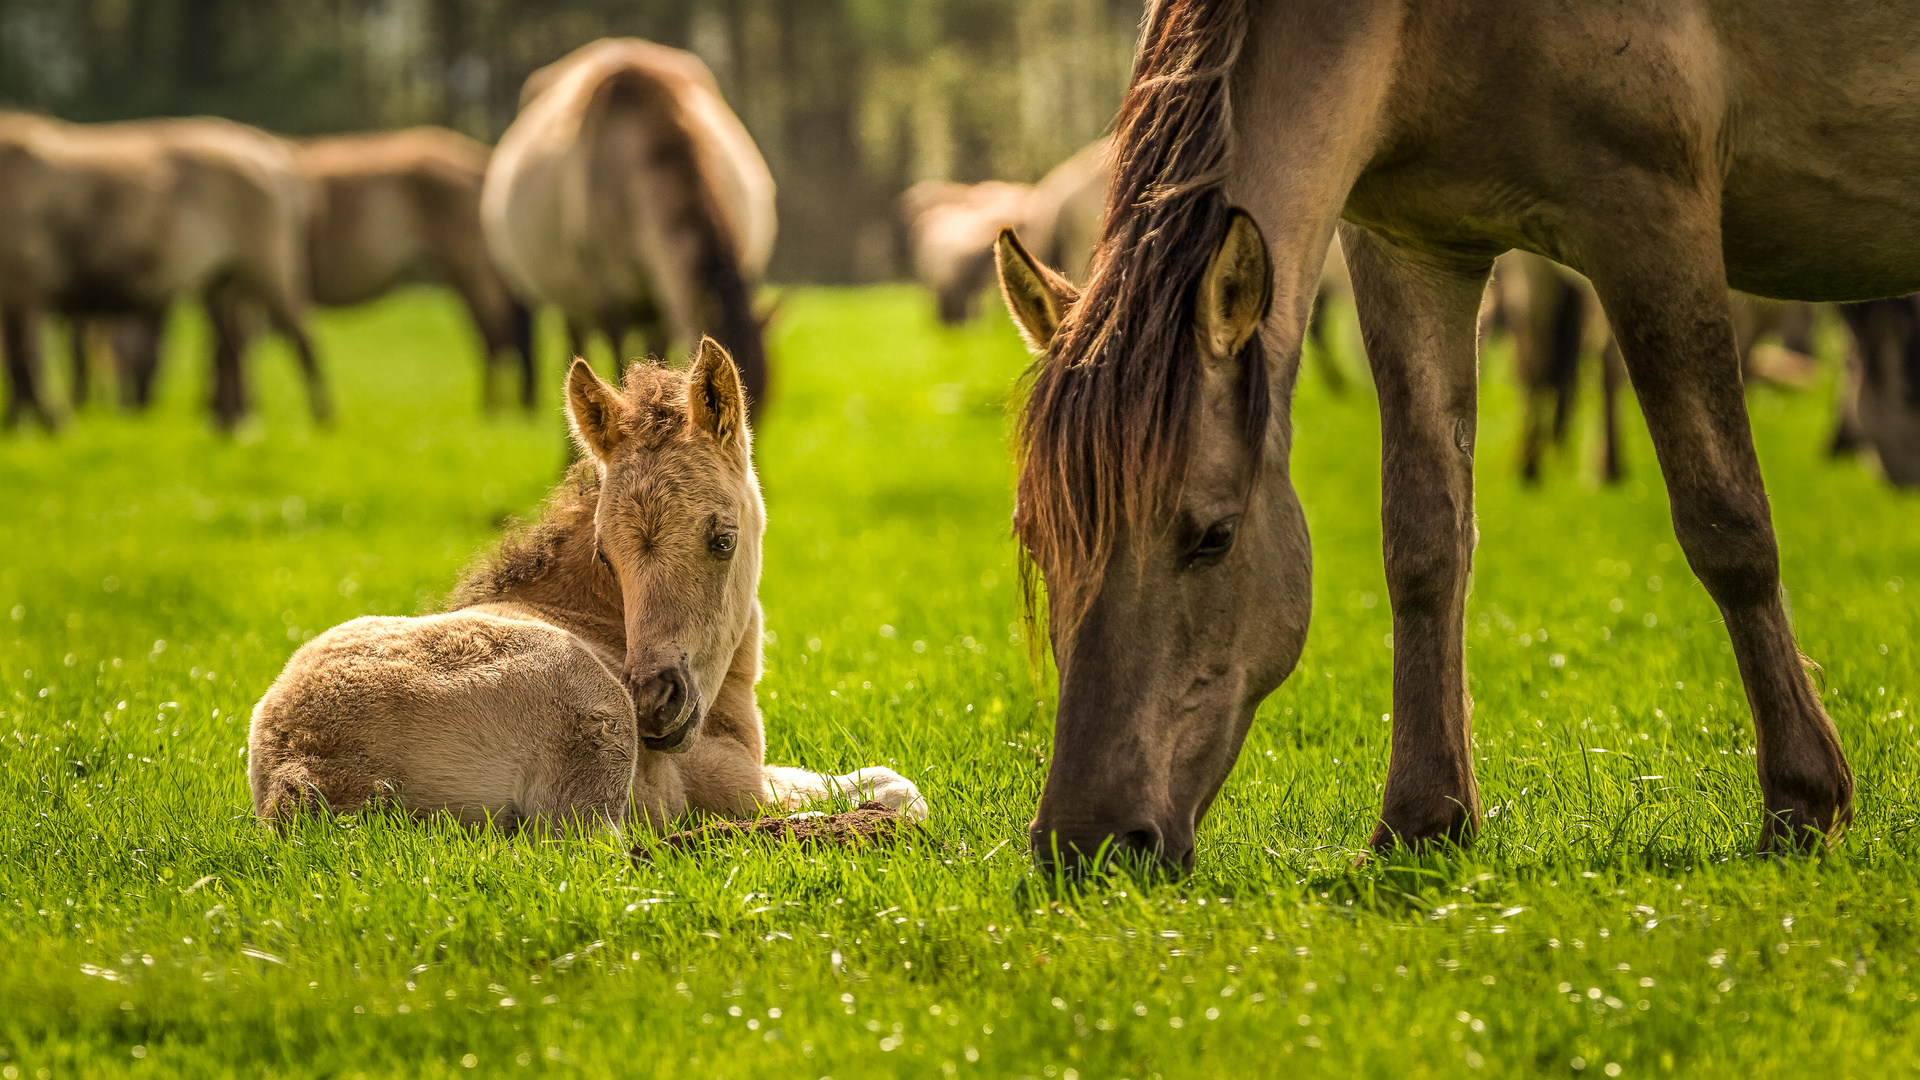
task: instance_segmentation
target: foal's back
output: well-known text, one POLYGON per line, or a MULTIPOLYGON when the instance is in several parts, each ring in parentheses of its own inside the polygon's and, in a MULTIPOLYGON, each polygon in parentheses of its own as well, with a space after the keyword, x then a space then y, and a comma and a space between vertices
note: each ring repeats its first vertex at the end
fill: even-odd
POLYGON ((299 649, 256 707, 251 727, 249 777, 257 815, 277 819, 305 809, 352 813, 372 805, 392 804, 422 815, 445 809, 469 824, 491 819, 508 824, 559 807, 590 805, 621 817, 638 752, 631 699, 612 672, 580 639, 512 604, 489 604, 456 612, 418 617, 362 617, 330 629, 299 649))

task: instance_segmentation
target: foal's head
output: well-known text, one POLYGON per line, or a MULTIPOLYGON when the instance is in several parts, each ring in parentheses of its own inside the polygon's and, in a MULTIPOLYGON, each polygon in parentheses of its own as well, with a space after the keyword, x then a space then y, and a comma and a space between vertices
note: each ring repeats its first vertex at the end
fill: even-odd
POLYGON ((643 743, 649 750, 686 751, 753 621, 765 515, 753 468, 744 392, 733 360, 715 341, 704 338, 689 371, 682 373, 651 365, 634 365, 619 388, 602 381, 585 360, 575 360, 567 381, 569 417, 574 436, 599 469, 601 481, 594 521, 599 559, 618 582, 624 609, 626 648, 623 678, 632 696, 643 743))

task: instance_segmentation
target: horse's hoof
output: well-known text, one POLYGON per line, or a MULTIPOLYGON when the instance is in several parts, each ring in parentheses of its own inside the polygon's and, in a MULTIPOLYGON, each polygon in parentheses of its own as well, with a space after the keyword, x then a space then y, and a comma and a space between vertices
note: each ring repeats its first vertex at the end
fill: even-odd
POLYGON ((1383 816, 1369 841, 1369 846, 1376 856, 1384 856, 1400 846, 1418 852, 1437 847, 1468 847, 1476 837, 1479 824, 1478 815, 1466 810, 1457 802, 1449 801, 1442 812, 1418 817, 1403 815, 1383 816))
POLYGON ((1774 854, 1812 852, 1838 843, 1852 821, 1854 786, 1851 772, 1841 758, 1834 767, 1820 769, 1812 777, 1776 778, 1772 784, 1763 784, 1764 821, 1759 846, 1761 853, 1774 854))

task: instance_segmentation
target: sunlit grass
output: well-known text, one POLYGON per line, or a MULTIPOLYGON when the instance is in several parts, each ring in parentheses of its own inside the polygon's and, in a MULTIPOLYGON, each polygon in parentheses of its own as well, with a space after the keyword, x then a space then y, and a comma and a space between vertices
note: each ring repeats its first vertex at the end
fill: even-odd
POLYGON ((776 336, 779 387, 756 444, 771 517, 765 578, 769 671, 761 686, 772 760, 835 771, 884 762, 917 779, 934 804, 929 830, 894 850, 805 852, 763 844, 635 866, 610 842, 517 840, 377 817, 264 836, 249 818, 243 754, 247 713, 299 639, 357 614, 429 611, 506 514, 528 512, 559 473, 558 342, 548 340, 541 416, 481 418, 471 336, 446 297, 424 292, 318 320, 342 410, 336 430, 312 430, 280 349, 256 357, 263 420, 236 443, 207 432, 196 327, 182 324, 155 415, 128 419, 96 407, 57 441, 26 433, 0 443, 0 1077, 466 1075, 858 1076, 1519 1075, 1897 1074, 1920 1066, 1914 854, 1920 502, 1887 492, 1857 464, 1823 462, 1827 392, 1752 395, 1795 619, 1861 781, 1856 825, 1845 848, 1821 860, 1753 859, 1759 809, 1745 699, 1715 611, 1678 552, 1644 430, 1629 422, 1629 482, 1601 491, 1578 452, 1558 461, 1537 491, 1516 483, 1505 352, 1489 354, 1479 450, 1481 543, 1467 624, 1485 833, 1466 855, 1356 868, 1384 778, 1391 656, 1379 547, 1377 415, 1363 388, 1336 399, 1308 371, 1297 403, 1294 469, 1315 539, 1317 608, 1302 665, 1268 704, 1199 839, 1198 873, 1178 885, 1120 882, 1057 898, 1028 880, 1023 840, 1052 739, 1046 692, 1029 677, 1015 592, 1004 403, 1024 356, 1004 319, 945 333, 910 289, 796 292, 776 336))

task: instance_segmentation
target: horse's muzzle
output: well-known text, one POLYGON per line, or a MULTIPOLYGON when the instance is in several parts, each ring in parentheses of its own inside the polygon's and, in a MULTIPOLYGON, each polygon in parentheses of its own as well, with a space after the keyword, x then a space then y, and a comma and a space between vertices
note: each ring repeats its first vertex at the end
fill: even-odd
POLYGON ((648 750, 670 753, 683 752, 690 748, 700 723, 699 698, 692 673, 683 660, 663 666, 639 679, 629 678, 629 687, 643 746, 648 750))
POLYGON ((1124 864, 1134 871, 1178 878, 1192 869, 1194 853, 1192 838, 1187 830, 1166 830, 1156 822, 1141 817, 1102 823, 1082 822, 1057 828, 1037 819, 1029 828, 1030 849, 1037 866, 1043 871, 1059 870, 1074 878, 1104 868, 1108 863, 1124 864))

